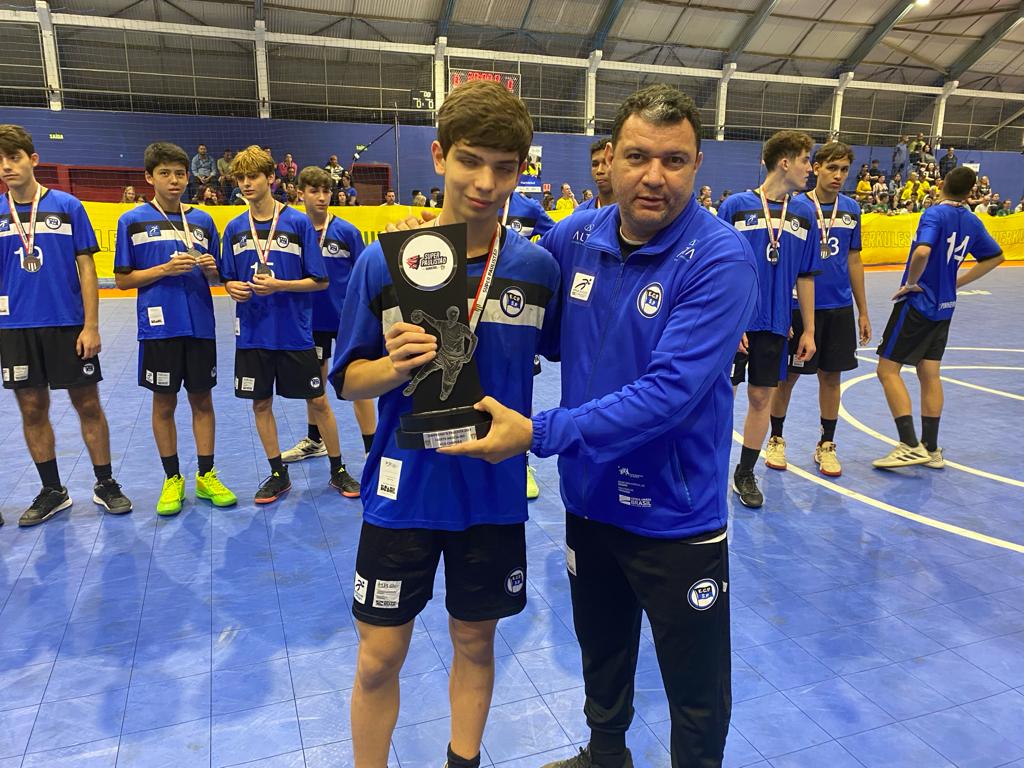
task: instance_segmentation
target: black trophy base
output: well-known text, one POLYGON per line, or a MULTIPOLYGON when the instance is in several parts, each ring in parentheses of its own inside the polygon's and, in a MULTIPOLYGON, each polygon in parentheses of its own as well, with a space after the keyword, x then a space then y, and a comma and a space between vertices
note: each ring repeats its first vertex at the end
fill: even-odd
POLYGON ((420 413, 406 414, 400 417, 400 427, 396 432, 396 444, 402 450, 433 449, 454 445, 484 437, 489 431, 492 421, 490 414, 476 410, 472 405, 454 408, 420 413))

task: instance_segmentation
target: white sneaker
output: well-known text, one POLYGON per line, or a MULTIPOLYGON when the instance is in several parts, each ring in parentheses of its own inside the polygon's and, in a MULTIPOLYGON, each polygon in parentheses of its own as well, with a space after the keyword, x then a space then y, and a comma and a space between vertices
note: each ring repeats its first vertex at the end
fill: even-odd
POLYGON ((932 457, 922 444, 912 447, 900 442, 889 454, 872 462, 873 466, 877 468, 894 468, 925 464, 931 461, 932 457))
POLYGON ((935 469, 941 469, 945 466, 942 448, 940 447, 933 451, 929 452, 930 459, 924 466, 935 469))
POLYGON ((785 453, 786 441, 780 436, 773 436, 769 438, 765 451, 766 457, 765 462, 767 467, 777 470, 786 470, 788 466, 785 453))
POLYGON ((842 473, 841 465, 837 457, 835 443, 830 441, 824 441, 816 447, 814 455, 814 460, 822 474, 829 477, 840 477, 842 473))
POLYGON ((323 441, 316 441, 312 440, 307 436, 302 439, 292 448, 282 453, 282 461, 286 463, 291 463, 300 461, 305 459, 327 455, 327 450, 323 441))

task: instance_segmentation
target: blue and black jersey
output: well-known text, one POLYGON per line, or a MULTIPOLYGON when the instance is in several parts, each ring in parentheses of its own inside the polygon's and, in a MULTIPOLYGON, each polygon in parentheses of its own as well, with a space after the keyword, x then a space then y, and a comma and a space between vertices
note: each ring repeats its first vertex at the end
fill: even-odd
MULTIPOLYGON (((337 333, 339 329, 340 317, 346 294, 349 280, 355 261, 365 248, 361 234, 355 226, 337 216, 332 216, 328 226, 321 253, 327 274, 330 282, 327 290, 313 293, 313 330, 319 332, 337 333)), ((316 232, 318 243, 323 231, 316 232)))
POLYGON ((554 226, 554 222, 539 202, 519 192, 513 192, 509 200, 509 207, 506 226, 522 236, 528 239, 536 235, 542 236, 554 226))
MULTIPOLYGON (((849 271, 849 252, 861 250, 861 213, 859 204, 851 198, 840 194, 836 203, 821 204, 823 217, 827 227, 832 217, 834 205, 839 204, 839 210, 829 231, 827 241, 828 257, 821 260, 821 273, 815 277, 815 309, 831 309, 852 306, 853 300, 849 271)), ((813 200, 807 197, 810 209, 816 214, 813 200)), ((797 310, 798 304, 795 294, 792 301, 792 308, 797 310)), ((818 237, 819 251, 821 242, 819 233, 818 237)))

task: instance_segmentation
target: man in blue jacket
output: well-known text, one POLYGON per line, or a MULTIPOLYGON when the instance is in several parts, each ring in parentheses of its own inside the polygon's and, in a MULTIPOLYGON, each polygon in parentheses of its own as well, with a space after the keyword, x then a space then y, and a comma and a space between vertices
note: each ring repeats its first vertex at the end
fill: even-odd
POLYGON ((607 153, 617 205, 577 213, 556 225, 540 242, 558 259, 563 276, 560 345, 562 369, 562 405, 527 419, 488 397, 476 406, 493 414, 492 428, 486 438, 440 451, 500 462, 528 448, 539 457, 559 454, 562 496, 567 509, 566 548, 576 631, 582 650, 590 744, 577 755, 546 768, 619 768, 633 764, 624 739, 630 724, 642 611, 650 620, 670 707, 673 766, 721 766, 731 710, 726 488, 732 423, 732 396, 727 367, 757 302, 757 273, 752 250, 740 234, 697 204, 692 191, 701 160, 699 112, 691 99, 673 88, 656 84, 629 97, 619 109, 607 153))

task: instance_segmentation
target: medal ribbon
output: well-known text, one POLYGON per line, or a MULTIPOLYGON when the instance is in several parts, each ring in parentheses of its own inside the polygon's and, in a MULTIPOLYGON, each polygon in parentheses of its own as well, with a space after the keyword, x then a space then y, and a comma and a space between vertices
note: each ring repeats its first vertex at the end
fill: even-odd
POLYGON ((320 237, 319 245, 322 252, 324 245, 328 229, 332 219, 332 214, 328 211, 326 220, 320 237))
POLYGON ((16 204, 12 193, 9 189, 7 194, 12 223, 24 247, 25 259, 34 258, 34 242, 38 207, 44 188, 37 183, 37 189, 31 207, 28 232, 25 231, 16 208, 16 204))
POLYGON ((789 193, 785 196, 780 216, 779 228, 777 234, 774 228, 766 196, 763 190, 760 186, 757 191, 761 201, 767 229, 770 242, 776 253, 780 253, 780 248, 781 236, 785 223, 785 219, 788 208, 789 193))
POLYGON ((821 236, 821 242, 823 247, 828 246, 828 237, 831 230, 835 223, 839 206, 838 196, 833 205, 833 209, 827 229, 825 225, 823 210, 816 196, 815 190, 807 194, 815 204, 821 236))
POLYGON ((187 222, 184 206, 180 207, 180 213, 183 229, 183 233, 178 231, 174 224, 169 218, 160 205, 155 196, 151 202, 153 206, 165 219, 170 224, 176 235, 180 237, 184 243, 188 251, 194 249, 194 243, 187 222))
POLYGON ((470 309, 469 328, 474 334, 482 315, 489 291, 493 282, 500 250, 500 236, 501 226, 496 229, 491 242, 489 256, 472 305, 470 309))
POLYGON ((251 207, 248 212, 250 231, 254 247, 261 263, 266 265, 267 263, 271 246, 278 222, 280 212, 283 206, 275 200, 275 207, 270 229, 268 235, 265 249, 261 245, 257 235, 251 207))

